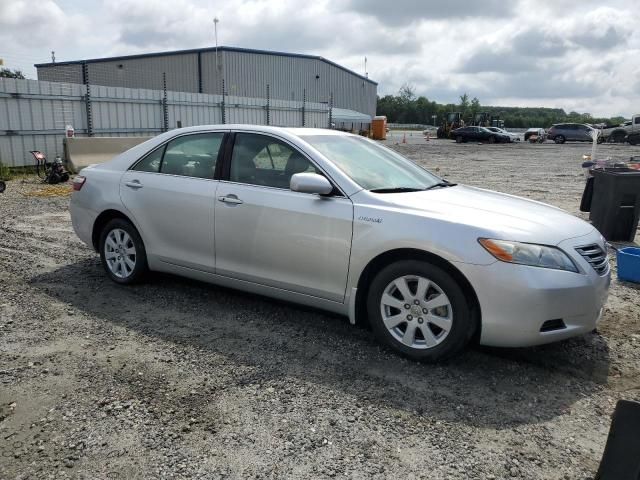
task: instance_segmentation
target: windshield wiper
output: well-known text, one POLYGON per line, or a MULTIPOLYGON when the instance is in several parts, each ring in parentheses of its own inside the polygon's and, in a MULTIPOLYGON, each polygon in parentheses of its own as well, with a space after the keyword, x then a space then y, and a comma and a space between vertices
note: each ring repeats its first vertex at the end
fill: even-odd
POLYGON ((424 190, 428 190, 436 188, 445 187, 452 187, 457 185, 456 183, 452 183, 445 181, 441 182, 439 182, 424 189, 424 190))
POLYGON ((412 192, 421 191, 425 190, 424 188, 406 187, 389 187, 387 188, 377 188, 369 190, 370 192, 377 193, 391 193, 412 192))

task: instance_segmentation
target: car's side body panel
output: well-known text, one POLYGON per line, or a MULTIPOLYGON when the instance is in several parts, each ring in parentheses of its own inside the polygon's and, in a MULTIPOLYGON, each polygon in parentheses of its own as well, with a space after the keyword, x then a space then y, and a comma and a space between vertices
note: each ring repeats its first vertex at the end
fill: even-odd
POLYGON ((214 200, 219 181, 206 179, 129 170, 123 174, 120 183, 120 196, 123 204, 142 232, 150 264, 155 265, 156 261, 173 263, 192 268, 213 272, 215 267, 214 238, 213 234, 214 216, 214 200))
POLYGON ((351 247, 353 216, 353 205, 347 197, 323 197, 284 189, 234 183, 222 181, 219 187, 215 204, 216 256, 216 273, 222 275, 340 302, 344 300, 351 247), (228 203, 225 198, 234 198, 243 203, 228 203))

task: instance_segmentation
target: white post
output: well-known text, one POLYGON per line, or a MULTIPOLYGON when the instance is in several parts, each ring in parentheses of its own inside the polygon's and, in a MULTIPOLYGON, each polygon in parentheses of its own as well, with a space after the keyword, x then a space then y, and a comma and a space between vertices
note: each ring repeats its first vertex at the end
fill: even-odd
POLYGON ((216 67, 217 71, 219 69, 218 52, 218 46, 217 29, 217 25, 219 21, 219 20, 216 16, 213 20, 214 26, 215 45, 216 61, 216 67))
POLYGON ((592 162, 596 163, 596 160, 597 140, 600 134, 600 130, 598 129, 592 128, 590 132, 589 133, 592 138, 591 163, 592 162))

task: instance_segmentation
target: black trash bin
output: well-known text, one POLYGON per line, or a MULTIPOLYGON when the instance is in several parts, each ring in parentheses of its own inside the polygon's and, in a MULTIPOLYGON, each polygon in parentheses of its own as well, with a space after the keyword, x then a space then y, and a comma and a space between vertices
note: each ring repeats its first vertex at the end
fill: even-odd
POLYGON ((590 209, 590 219, 594 225, 607 240, 614 241, 634 241, 640 215, 640 171, 636 170, 612 168, 613 169, 596 169, 592 170, 593 178, 593 192, 590 209))

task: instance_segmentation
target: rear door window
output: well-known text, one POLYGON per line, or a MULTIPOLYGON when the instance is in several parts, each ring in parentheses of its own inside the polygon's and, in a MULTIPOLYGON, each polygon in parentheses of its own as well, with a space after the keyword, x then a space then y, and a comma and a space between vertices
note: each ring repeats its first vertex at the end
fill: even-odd
POLYGON ((200 178, 213 179, 218 156, 224 133, 205 133, 201 134, 188 135, 179 137, 169 142, 164 153, 159 173, 200 178))
POLYGON ((158 173, 159 172, 163 154, 165 149, 165 144, 150 153, 136 164, 132 169, 138 171, 154 173, 158 173))

